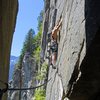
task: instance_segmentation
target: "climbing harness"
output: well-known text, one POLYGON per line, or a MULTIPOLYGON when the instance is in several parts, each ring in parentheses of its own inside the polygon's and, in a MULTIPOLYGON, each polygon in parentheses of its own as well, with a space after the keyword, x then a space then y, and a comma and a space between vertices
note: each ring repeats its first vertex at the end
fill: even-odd
POLYGON ((54 40, 52 41, 51 42, 51 49, 52 53, 59 51, 58 50, 58 45, 56 41, 54 40))

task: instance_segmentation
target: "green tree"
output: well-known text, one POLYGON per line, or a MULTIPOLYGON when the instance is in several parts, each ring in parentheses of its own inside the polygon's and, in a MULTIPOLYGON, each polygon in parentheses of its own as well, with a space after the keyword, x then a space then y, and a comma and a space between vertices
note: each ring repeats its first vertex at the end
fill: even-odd
POLYGON ((27 34, 25 40, 23 44, 23 47, 21 51, 21 55, 23 55, 27 52, 31 54, 30 55, 32 54, 34 45, 33 46, 33 41, 35 34, 34 30, 32 29, 30 29, 27 34))
POLYGON ((37 21, 38 19, 38 28, 37 26, 38 30, 39 31, 40 31, 41 25, 43 21, 43 10, 41 10, 40 15, 39 14, 37 21))
POLYGON ((33 47, 36 45, 33 45, 33 41, 35 34, 34 30, 32 29, 30 29, 27 34, 24 42, 23 45, 20 56, 19 55, 18 68, 21 68, 22 66, 22 64, 23 58, 26 52, 27 52, 31 55, 32 55, 33 49, 33 47))
POLYGON ((35 95, 34 93, 35 100, 45 100, 45 90, 41 88, 40 89, 36 89, 35 91, 35 95))
POLYGON ((35 33, 33 29, 30 29, 26 36, 23 48, 24 49, 23 52, 26 53, 24 52, 29 52, 31 55, 33 51, 33 45, 34 47, 33 42, 33 40, 35 33))

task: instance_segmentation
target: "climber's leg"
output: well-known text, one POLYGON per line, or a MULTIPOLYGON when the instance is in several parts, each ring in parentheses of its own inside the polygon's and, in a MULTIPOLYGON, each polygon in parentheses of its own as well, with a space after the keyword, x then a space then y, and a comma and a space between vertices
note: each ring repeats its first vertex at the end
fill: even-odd
MULTIPOLYGON (((51 57, 51 61, 53 68, 55 66, 56 66, 57 54, 58 49, 58 45, 56 41, 52 41, 51 46, 51 50, 52 52, 51 57)), ((56 67, 55 67, 55 68, 56 68, 56 67)))
POLYGON ((57 53, 55 51, 52 55, 52 63, 54 67, 56 64, 57 57, 57 53))

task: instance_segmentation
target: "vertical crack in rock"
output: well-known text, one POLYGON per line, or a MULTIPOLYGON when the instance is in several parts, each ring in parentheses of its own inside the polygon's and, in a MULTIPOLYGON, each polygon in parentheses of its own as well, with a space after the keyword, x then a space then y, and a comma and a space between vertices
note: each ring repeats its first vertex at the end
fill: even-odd
POLYGON ((64 92, 63 88, 62 79, 61 75, 60 77, 58 73, 59 79, 59 85, 60 89, 59 93, 60 91, 59 96, 59 100, 62 100, 63 94, 63 90, 64 92))
MULTIPOLYGON (((99 76, 94 74, 96 72, 100 73, 99 72, 97 69, 97 68, 92 68, 96 70, 88 70, 91 69, 92 65, 94 67, 96 66, 99 67, 98 63, 96 63, 99 58, 96 58, 95 55, 91 56, 91 52, 89 56, 89 58, 86 53, 88 53, 90 52, 85 52, 87 51, 89 47, 91 42, 94 38, 96 31, 100 25, 99 26, 100 18, 98 13, 100 6, 97 4, 100 4, 99 1, 89 0, 90 1, 82 0, 69 0, 71 1, 66 0, 60 1, 62 0, 45 0, 50 2, 50 5, 53 5, 53 7, 50 6, 49 10, 50 10, 48 15, 49 17, 49 19, 47 21, 49 24, 47 28, 49 29, 47 30, 51 30, 54 25, 52 21, 54 21, 54 23, 58 21, 60 17, 61 16, 62 16, 63 22, 62 21, 62 26, 59 33, 58 34, 58 38, 60 37, 59 41, 56 41, 59 43, 58 48, 57 62, 56 64, 59 69, 59 72, 55 74, 56 70, 50 73, 51 70, 49 70, 50 75, 49 73, 50 78, 51 76, 53 77, 52 81, 48 84, 46 92, 47 94, 46 96, 47 100, 58 100, 61 94, 60 89, 60 82, 59 84, 60 78, 61 78, 64 91, 63 96, 65 97, 61 100, 66 100, 65 98, 68 97, 73 100, 75 99, 78 100, 87 100, 88 96, 86 93, 93 93, 93 91, 91 92, 90 92, 94 86, 94 90, 99 87, 95 85, 92 84, 98 84, 100 83, 96 80, 98 79, 99 81, 99 76), (57 15, 54 17, 57 17, 53 20, 52 20, 53 18, 54 10, 57 9, 57 15), (86 62, 87 66, 83 64, 85 59, 86 59, 85 64, 86 62), (60 73, 62 77, 58 78, 60 77, 57 75, 60 73), (90 74, 92 73, 95 75, 94 76, 90 74), (87 99, 81 99, 82 97, 87 99), (95 78, 94 80, 91 78, 95 78), (90 64, 93 63, 94 65, 90 64), (88 75, 89 73, 90 75, 90 76, 88 75), (87 81, 91 80, 90 81, 90 82, 87 81), (75 88, 79 87, 78 88, 78 89, 75 88), (79 68, 81 67, 82 69, 79 68), (82 76, 81 74, 82 71, 82 76), (89 87, 88 85, 89 83, 89 87), (85 86, 85 90, 84 88, 85 86)), ((98 52, 94 52, 95 49, 93 48, 92 50, 94 54, 97 53, 98 52)))
MULTIPOLYGON (((63 88, 63 84, 61 83, 63 83, 62 79, 63 79, 61 75, 61 74, 58 73, 59 79, 60 84, 59 82, 60 87, 59 87, 60 89, 60 91, 62 86, 62 90, 63 88)), ((64 90, 63 90, 61 91, 59 92, 63 92, 61 94, 61 99, 58 100, 64 100, 62 99, 63 97, 64 90)))
POLYGON ((67 97, 70 97, 73 90, 74 86, 77 82, 79 79, 81 75, 80 65, 79 67, 81 53, 83 49, 84 45, 85 39, 83 39, 82 45, 80 49, 80 52, 79 52, 77 61, 75 65, 75 69, 74 70, 71 78, 68 85, 68 90, 66 94, 67 97))
POLYGON ((58 68, 57 71, 55 73, 54 78, 52 78, 50 79, 54 79, 53 80, 50 91, 50 99, 48 100, 51 100, 52 91, 53 85, 55 81, 56 75, 58 72, 58 68))
MULTIPOLYGON (((67 33, 66 33, 63 40, 62 48, 61 52, 62 51, 57 62, 57 66, 58 66, 63 52, 64 45, 66 41, 66 39, 67 33)), ((72 1, 70 11, 68 18, 67 28, 68 28, 69 20, 70 16, 73 3, 73 0, 72 1)), ((66 3, 65 2, 65 4, 66 4, 66 3)), ((65 6, 64 5, 64 7, 65 7, 65 6)))

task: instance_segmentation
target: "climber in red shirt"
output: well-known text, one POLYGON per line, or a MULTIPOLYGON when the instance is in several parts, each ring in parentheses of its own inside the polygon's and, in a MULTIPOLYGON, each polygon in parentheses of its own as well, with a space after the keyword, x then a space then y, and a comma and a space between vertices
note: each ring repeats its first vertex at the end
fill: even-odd
POLYGON ((55 66, 57 58, 58 47, 57 40, 57 34, 62 23, 62 19, 60 19, 60 20, 54 27, 51 34, 51 52, 52 50, 51 59, 51 63, 53 67, 53 68, 57 68, 55 66))

